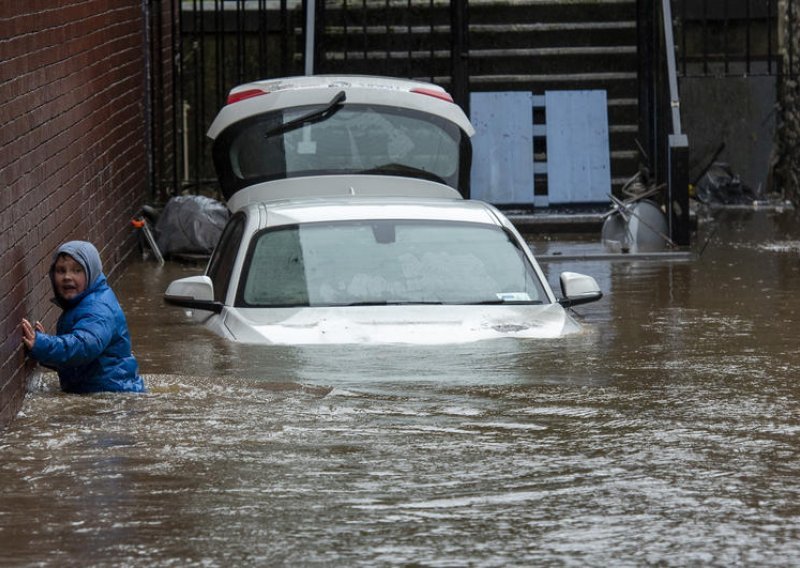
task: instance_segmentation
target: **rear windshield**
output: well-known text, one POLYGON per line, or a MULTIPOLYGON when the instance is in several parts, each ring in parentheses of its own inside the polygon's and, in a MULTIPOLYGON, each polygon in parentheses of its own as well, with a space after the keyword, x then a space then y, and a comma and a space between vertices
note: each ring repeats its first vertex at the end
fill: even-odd
POLYGON ((548 300, 535 271, 525 255, 503 229, 484 225, 448 222, 382 221, 316 223, 283 227, 260 232, 251 245, 236 304, 249 307, 332 306, 412 304, 459 304, 544 303, 548 300))
POLYGON ((416 177, 441 182, 463 192, 469 165, 469 140, 455 124, 436 116, 418 111, 373 105, 348 104, 340 107, 320 119, 282 131, 281 126, 324 107, 320 106, 305 106, 266 113, 232 125, 221 134, 214 144, 214 160, 223 188, 229 195, 241 188, 258 182, 301 176, 370 173, 416 177))

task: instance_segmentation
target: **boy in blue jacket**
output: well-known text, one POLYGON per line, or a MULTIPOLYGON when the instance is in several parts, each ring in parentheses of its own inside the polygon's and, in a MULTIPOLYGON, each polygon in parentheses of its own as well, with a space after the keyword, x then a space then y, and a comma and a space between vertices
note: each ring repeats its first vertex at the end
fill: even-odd
POLYGON ((144 392, 145 387, 137 371, 138 365, 133 355, 125 316, 102 271, 102 264, 98 251, 91 243, 83 241, 70 241, 60 246, 54 255, 49 274, 55 295, 53 300, 63 311, 57 322, 57 335, 46 334, 41 323, 32 324, 26 319, 22 319, 22 340, 32 358, 57 371, 62 390, 74 393, 87 393, 108 391, 119 392, 144 392))

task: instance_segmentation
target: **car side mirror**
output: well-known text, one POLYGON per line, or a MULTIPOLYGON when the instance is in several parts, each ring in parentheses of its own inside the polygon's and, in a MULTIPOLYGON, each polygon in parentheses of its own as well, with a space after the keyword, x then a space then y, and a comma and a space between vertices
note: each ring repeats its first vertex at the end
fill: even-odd
POLYGON ((572 307, 578 305, 596 301, 601 299, 603 295, 596 281, 593 277, 573 272, 565 272, 560 275, 560 282, 563 298, 558 301, 563 307, 572 307))
POLYGON ((213 284, 211 280, 208 276, 202 275, 189 277, 177 280, 170 283, 164 295, 164 300, 169 304, 191 309, 211 311, 215 313, 220 313, 223 307, 222 303, 214 300, 214 293, 213 284))

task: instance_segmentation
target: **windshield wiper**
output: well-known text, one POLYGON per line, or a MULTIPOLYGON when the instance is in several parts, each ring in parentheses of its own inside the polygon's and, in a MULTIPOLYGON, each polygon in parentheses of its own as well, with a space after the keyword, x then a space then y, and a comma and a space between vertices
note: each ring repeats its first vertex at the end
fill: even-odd
POLYGON ((359 171, 362 174, 383 174, 408 177, 417 177, 444 184, 448 184, 442 177, 432 172, 409 165, 397 163, 390 163, 359 171))
POLYGON ((482 305, 543 305, 542 301, 536 300, 522 301, 497 299, 495 300, 488 300, 469 302, 458 302, 454 303, 438 301, 387 301, 383 300, 354 302, 345 304, 331 304, 330 307, 374 306, 401 306, 424 305, 445 305, 459 306, 482 305))
MULTIPOLYGON (((356 306, 396 306, 419 305, 442 305, 444 302, 436 301, 388 301, 380 300, 378 301, 370 301, 356 302, 345 304, 338 304, 341 306, 345 306, 349 307, 356 306)), ((332 305, 336 307, 336 304, 332 305)))
POLYGON ((267 138, 294 130, 306 124, 310 124, 323 121, 328 119, 342 107, 342 103, 346 100, 346 95, 345 91, 339 91, 325 107, 309 112, 285 123, 276 126, 267 130, 264 135, 267 138))
POLYGON ((504 304, 517 305, 540 305, 544 302, 537 300, 511 300, 497 299, 495 300, 486 300, 482 301, 470 302, 464 305, 500 305, 504 304))

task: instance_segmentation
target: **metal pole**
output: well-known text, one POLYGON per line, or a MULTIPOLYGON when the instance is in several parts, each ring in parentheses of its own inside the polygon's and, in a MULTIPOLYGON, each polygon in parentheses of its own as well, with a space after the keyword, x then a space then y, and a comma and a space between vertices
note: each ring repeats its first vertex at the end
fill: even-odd
POLYGON ((304 61, 305 65, 304 70, 305 75, 314 75, 314 69, 315 35, 316 21, 315 6, 317 0, 306 0, 305 44, 305 48, 304 61))
MULTIPOLYGON (((171 107, 173 124, 172 141, 172 160, 173 166, 172 179, 172 189, 169 195, 178 195, 180 188, 179 153, 189 149, 179 149, 178 145, 184 134, 177 129, 181 128, 178 119, 180 110, 178 108, 179 102, 184 100, 183 82, 184 78, 183 69, 183 30, 182 9, 170 0, 171 29, 172 56, 172 95, 173 101, 171 107)), ((159 30, 161 29, 159 17, 159 30)), ((163 77, 163 69, 161 72, 163 77)))
POLYGON ((690 221, 688 188, 689 182, 689 148, 688 137, 684 134, 669 136, 668 151, 668 192, 670 205, 668 219, 670 227, 670 236, 676 244, 685 246, 690 244, 690 221))
POLYGON ((656 63, 655 49, 653 45, 654 35, 655 6, 649 0, 637 0, 637 25, 638 63, 639 131, 640 141, 647 156, 642 156, 646 161, 651 173, 654 173, 656 145, 654 141, 654 127, 650 120, 655 114, 655 104, 654 100, 655 82, 654 71, 656 63))
POLYGON ((451 94, 454 100, 468 116, 470 112, 469 105, 469 27, 468 4, 467 0, 450 0, 450 20, 452 41, 451 46, 451 94))
POLYGON ((663 0, 663 14, 665 45, 664 45, 666 57, 672 124, 672 134, 678 135, 682 134, 680 114, 680 105, 674 42, 672 34, 672 18, 670 0, 663 0))

